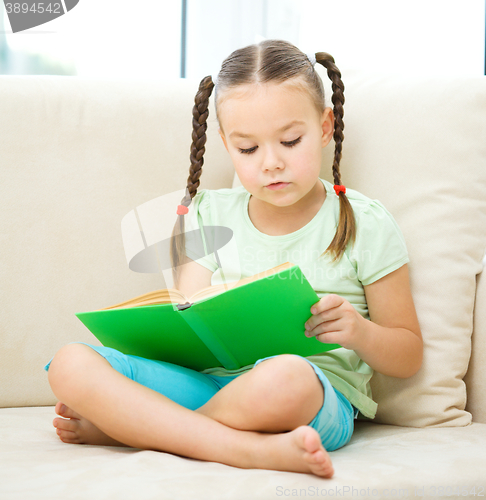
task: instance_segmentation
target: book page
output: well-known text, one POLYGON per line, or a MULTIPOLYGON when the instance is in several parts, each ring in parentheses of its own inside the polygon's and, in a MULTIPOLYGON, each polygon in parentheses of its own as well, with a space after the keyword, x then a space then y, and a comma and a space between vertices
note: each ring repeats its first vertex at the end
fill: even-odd
POLYGON ((215 296, 230 290, 258 280, 263 279, 295 265, 288 262, 257 274, 226 285, 218 285, 205 288, 188 298, 183 293, 176 289, 163 289, 150 292, 112 306, 107 307, 101 310, 134 307, 158 304, 173 304, 175 305, 195 302, 215 296))
POLYGON ((288 262, 257 274, 226 285, 219 285, 213 286, 200 290, 189 298, 189 301, 194 302, 217 295, 231 289, 236 288, 277 273, 285 269, 292 267, 294 264, 288 262))
POLYGON ((144 294, 118 304, 101 309, 104 310, 139 306, 157 304, 164 304, 175 303, 183 303, 188 302, 187 297, 179 291, 175 289, 164 289, 162 290, 158 290, 144 294))

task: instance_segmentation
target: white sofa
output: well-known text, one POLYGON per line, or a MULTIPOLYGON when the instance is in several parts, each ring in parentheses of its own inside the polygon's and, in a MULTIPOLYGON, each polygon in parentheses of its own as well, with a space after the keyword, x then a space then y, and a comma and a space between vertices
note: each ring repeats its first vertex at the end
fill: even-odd
MULTIPOLYGON (((402 228, 409 249, 411 284, 425 344, 423 367, 410 380, 373 375, 372 390, 379 407, 375 421, 358 420, 351 443, 331 453, 336 473, 331 480, 305 474, 240 469, 152 451, 63 444, 52 426, 55 402, 43 366, 61 346, 73 341, 98 342, 75 316, 75 312, 102 308, 160 287, 160 276, 129 271, 119 230, 122 218, 134 208, 165 193, 183 189, 187 178, 193 99, 199 82, 183 80, 151 81, 45 76, 0 76, 0 426, 0 499, 263 499, 297 497, 381 498, 486 496, 486 372, 481 364, 486 354, 486 278, 481 274, 486 243, 486 78, 411 78, 342 71, 346 89, 344 150, 342 168, 344 184, 384 203, 402 228)), ((215 114, 211 111, 202 188, 232 187, 234 172, 218 136, 215 114)), ((324 151, 322 176, 330 180, 332 145, 324 151)))

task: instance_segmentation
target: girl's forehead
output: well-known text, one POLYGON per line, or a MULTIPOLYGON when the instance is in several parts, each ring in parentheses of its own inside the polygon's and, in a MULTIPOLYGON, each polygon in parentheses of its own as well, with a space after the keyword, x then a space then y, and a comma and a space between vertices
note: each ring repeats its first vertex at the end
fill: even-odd
POLYGON ((220 105, 227 100, 232 99, 244 100, 262 96, 268 97, 276 96, 280 94, 291 94, 298 93, 310 96, 310 93, 304 83, 301 79, 293 79, 293 81, 281 82, 268 82, 264 83, 260 82, 245 84, 230 88, 218 93, 218 104, 220 105))
POLYGON ((307 114, 316 112, 320 115, 323 111, 317 108, 313 97, 306 86, 296 84, 295 82, 289 83, 255 83, 242 85, 226 90, 218 95, 216 105, 217 113, 219 122, 226 121, 230 118, 235 118, 234 113, 246 115, 249 113, 254 113, 259 115, 263 113, 270 113, 274 114, 278 109, 280 114, 296 113, 300 114, 304 113, 307 114))
POLYGON ((262 133, 270 133, 276 130, 288 129, 290 123, 297 123, 310 125, 318 122, 321 115, 308 91, 293 86, 271 83, 243 85, 230 90, 222 96, 222 100, 217 104, 218 120, 221 131, 229 137, 233 135, 245 136, 249 134, 262 133))

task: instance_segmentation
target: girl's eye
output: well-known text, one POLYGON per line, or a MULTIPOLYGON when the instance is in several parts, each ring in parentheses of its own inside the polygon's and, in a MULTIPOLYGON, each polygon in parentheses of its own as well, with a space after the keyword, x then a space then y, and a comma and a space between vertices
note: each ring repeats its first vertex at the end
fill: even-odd
POLYGON ((292 147, 298 144, 301 140, 302 136, 301 136, 296 139, 292 141, 284 142, 282 142, 283 145, 288 147, 292 147))
MULTIPOLYGON (((296 139, 292 141, 282 142, 283 145, 290 148, 296 145, 301 141, 302 137, 303 136, 301 136, 296 139)), ((248 149, 244 149, 238 148, 240 153, 245 154, 251 154, 255 152, 258 146, 254 146, 254 147, 248 149)))
POLYGON ((250 154, 254 152, 257 148, 257 146, 255 146, 253 147, 248 149, 244 149, 238 148, 240 152, 240 153, 245 154, 250 154))

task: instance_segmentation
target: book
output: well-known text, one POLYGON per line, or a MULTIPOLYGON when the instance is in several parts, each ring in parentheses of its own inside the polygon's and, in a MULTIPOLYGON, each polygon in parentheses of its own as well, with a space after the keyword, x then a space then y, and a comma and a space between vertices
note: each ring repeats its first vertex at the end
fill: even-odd
POLYGON ((304 323, 311 317, 310 308, 320 299, 298 266, 291 263, 287 263, 228 285, 219 285, 206 288, 189 297, 176 290, 158 290, 100 310, 76 313, 76 315, 104 346, 115 348, 123 353, 172 363, 200 371, 208 368, 221 367, 232 370, 251 364, 264 357, 281 354, 315 355, 341 347, 337 344, 323 344, 315 338, 306 338, 304 323))

